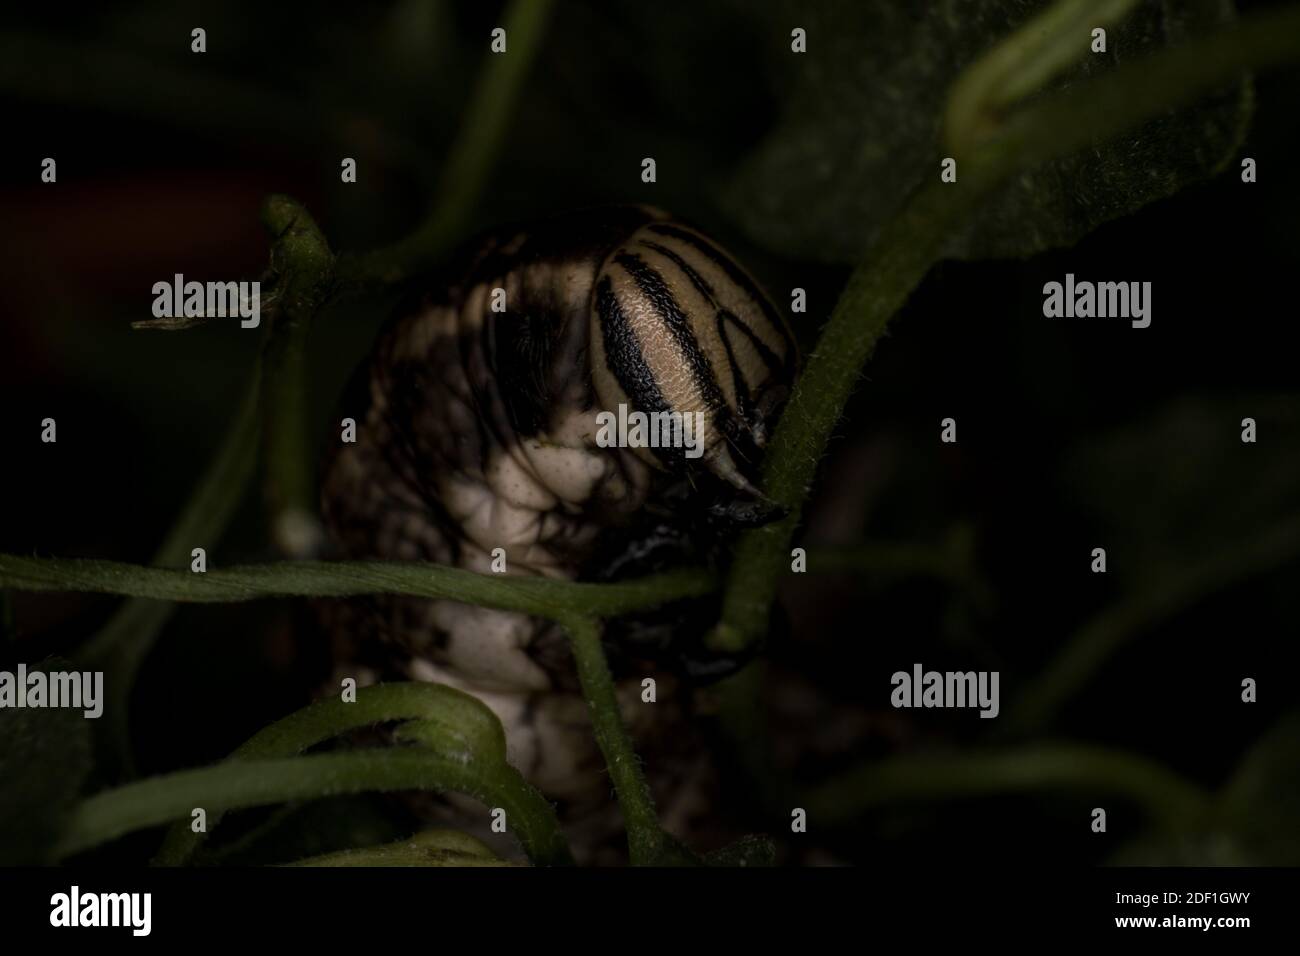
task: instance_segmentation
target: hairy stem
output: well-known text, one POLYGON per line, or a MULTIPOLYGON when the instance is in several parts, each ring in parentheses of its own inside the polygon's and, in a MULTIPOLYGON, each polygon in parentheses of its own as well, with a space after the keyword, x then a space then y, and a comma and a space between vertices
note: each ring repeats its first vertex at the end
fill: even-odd
POLYGON ((23 557, 0 554, 0 586, 30 591, 76 591, 119 594, 162 600, 202 603, 223 603, 289 596, 346 597, 368 594, 400 594, 460 601, 484 607, 521 612, 561 621, 575 614, 609 617, 654 607, 673 600, 705 595, 716 589, 716 579, 703 569, 683 569, 626 581, 599 584, 531 577, 484 574, 439 565, 415 562, 354 561, 346 562, 297 561, 218 568, 202 573, 96 560, 23 557))
POLYGON ((269 313, 272 324, 263 363, 262 406, 265 423, 263 449, 266 477, 266 495, 273 539, 281 553, 294 557, 315 554, 317 541, 315 493, 305 350, 311 324, 332 295, 334 258, 322 233, 308 212, 294 200, 278 195, 267 198, 261 216, 272 237, 271 271, 276 277, 275 302, 269 313))
POLYGON ((468 835, 452 830, 439 829, 420 832, 407 839, 384 845, 329 853, 296 861, 289 865, 297 867, 384 867, 449 866, 499 867, 515 865, 499 858, 482 842, 468 835))
POLYGON ((238 761, 146 779, 95 795, 74 808, 54 853, 61 860, 134 831, 190 817, 196 807, 212 813, 343 794, 416 790, 467 793, 487 806, 504 808, 511 831, 534 862, 543 865, 568 862, 552 810, 509 765, 486 765, 477 759, 449 758, 421 749, 389 748, 274 759, 238 761))
MULTIPOLYGON (((1158 53, 1099 79, 1033 101, 1031 105, 1011 113, 993 130, 962 117, 1000 115, 1008 104, 997 98, 993 109, 974 98, 960 105, 956 147, 975 137, 980 145, 958 153, 958 182, 945 184, 935 181, 919 190, 885 229, 854 273, 837 303, 776 430, 764 464, 764 491, 789 510, 783 521, 747 533, 740 540, 726 585, 722 617, 709 640, 716 649, 736 652, 764 635, 777 583, 827 441, 866 363, 890 320, 937 261, 952 230, 975 213, 994 188, 1015 173, 1118 134, 1155 115, 1185 103, 1252 68, 1262 68, 1300 58, 1300 7, 1290 7, 1245 19, 1231 29, 1158 53)), ((1018 31, 1000 47, 1005 52, 1046 43, 1042 37, 1018 31)), ((1027 94, 1023 86, 1004 77, 998 83, 983 87, 986 96, 1004 97, 1007 89, 1027 94)), ((1061 30, 1072 29, 1072 19, 1048 20, 1061 30)), ((1053 71, 1061 65, 1053 52, 1053 71)), ((999 55, 997 50, 974 68, 999 55)))
POLYGON ((786 518, 743 535, 736 549, 725 592, 722 618, 709 640, 719 650, 737 651, 765 633, 777 581, 788 561, 790 546, 820 458, 864 365, 884 332, 887 324, 938 258, 951 228, 971 210, 983 192, 973 181, 954 189, 936 183, 924 188, 884 230, 873 254, 854 271, 815 347, 775 432, 764 462, 763 492, 788 509, 786 518))
MULTIPOLYGON (((447 686, 427 683, 401 683, 362 688, 351 703, 339 697, 325 698, 263 729, 235 751, 223 766, 250 761, 268 761, 298 756, 313 746, 360 728, 401 721, 397 738, 433 749, 441 759, 473 763, 482 783, 493 794, 506 793, 518 813, 507 810, 508 825, 516 832, 533 862, 567 862, 568 853, 550 805, 506 763, 504 731, 495 715, 476 698, 447 686)), ((172 827, 154 862, 160 865, 180 865, 190 861, 202 844, 206 834, 195 834, 185 820, 172 827)), ((217 826, 223 808, 197 803, 207 811, 209 832, 217 826)), ((446 788, 461 790, 455 777, 446 788)))
POLYGON ((596 739, 603 755, 615 790, 628 835, 629 857, 633 865, 667 865, 693 862, 685 852, 661 827, 654 808, 653 798, 637 755, 620 713, 615 686, 601 644, 601 624, 589 617, 572 615, 561 622, 569 634, 581 687, 588 706, 596 739))

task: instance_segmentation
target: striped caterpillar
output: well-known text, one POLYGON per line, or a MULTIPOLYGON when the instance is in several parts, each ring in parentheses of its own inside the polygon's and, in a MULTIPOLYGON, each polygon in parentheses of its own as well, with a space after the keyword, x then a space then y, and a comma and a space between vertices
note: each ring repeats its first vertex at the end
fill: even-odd
MULTIPOLYGON (((775 511, 753 486, 763 445, 793 382, 798 356, 789 328, 765 294, 735 261, 700 232, 646 206, 597 209, 489 236, 471 249, 447 282, 424 288, 390 323, 345 401, 344 413, 357 421, 356 441, 332 446, 324 463, 321 510, 338 549, 348 557, 432 561, 486 573, 503 553, 507 573, 600 581, 715 560, 718 547, 737 527, 769 521, 775 511), (703 430, 694 456, 674 447, 604 447, 598 440, 601 415, 622 411, 697 416, 703 430)), ((383 596, 348 603, 332 620, 337 657, 353 675, 366 666, 377 676, 440 681, 473 693, 498 713, 506 729, 510 760, 573 820, 609 803, 608 781, 592 736, 563 633, 542 620, 450 602, 383 596)), ((698 755, 688 730, 689 680, 733 666, 702 651, 710 608, 688 607, 607 623, 604 639, 629 722, 652 772, 677 767, 656 780, 662 810, 698 755), (660 702, 646 707, 637 696, 644 676, 657 678, 660 702)))

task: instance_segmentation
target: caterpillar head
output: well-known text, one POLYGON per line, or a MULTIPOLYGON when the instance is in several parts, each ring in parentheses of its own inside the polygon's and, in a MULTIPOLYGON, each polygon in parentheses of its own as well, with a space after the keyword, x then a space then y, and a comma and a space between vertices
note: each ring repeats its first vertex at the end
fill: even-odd
POLYGON ((591 320, 593 384, 600 407, 612 414, 640 412, 650 424, 650 437, 680 436, 680 441, 654 442, 661 447, 634 446, 637 454, 658 469, 684 470, 693 460, 735 492, 719 511, 739 523, 759 523, 772 517, 775 507, 754 488, 759 460, 772 426, 793 384, 798 357, 790 330, 765 294, 733 258, 696 230, 670 221, 655 221, 642 226, 604 260, 594 282, 591 320))

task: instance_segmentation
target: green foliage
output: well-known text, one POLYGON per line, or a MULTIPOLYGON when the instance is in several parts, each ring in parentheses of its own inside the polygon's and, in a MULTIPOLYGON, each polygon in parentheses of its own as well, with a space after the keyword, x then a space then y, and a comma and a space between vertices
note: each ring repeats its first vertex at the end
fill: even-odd
MULTIPOLYGON (((792 73, 783 119, 738 175, 725 200, 740 223, 766 247, 800 258, 859 262, 782 419, 765 461, 764 490, 789 509, 785 520, 745 536, 736 552, 715 644, 737 650, 761 637, 804 500, 841 412, 886 324, 940 258, 1021 255, 1074 241, 1100 223, 1135 210, 1216 169, 1241 136, 1248 100, 1237 78, 1244 66, 1277 62, 1300 53, 1295 9, 1261 16, 1248 28, 1187 45, 1179 41, 1223 25, 1231 15, 1223 0, 1144 4, 1126 20, 1130 0, 1108 0, 1097 12, 1111 22, 1108 54, 1092 56, 1076 35, 1085 0, 1063 0, 1047 14, 1048 31, 1006 34, 1043 5, 1024 1, 944 0, 923 16, 900 4, 815 5, 771 16, 768 35, 786 35, 791 22, 806 26, 819 57, 781 56, 792 73), (960 152, 959 185, 947 190, 935 181, 945 133, 960 152), (997 41, 962 83, 961 70, 997 41), (1222 87, 1189 107, 1189 96, 1222 87)), ((463 792, 508 812, 511 828, 534 863, 567 863, 569 854, 550 805, 506 762, 501 724, 480 702, 448 688, 424 684, 369 688, 353 704, 324 700, 265 729, 222 764, 130 783, 75 804, 89 758, 85 721, 63 710, 0 713, 1 827, 21 826, 3 844, 19 862, 59 857, 77 854, 134 830, 176 821, 158 861, 178 864, 196 858, 201 840, 185 823, 193 806, 204 806, 214 827, 224 811, 339 795, 414 789, 463 792), (304 751, 359 728, 397 722, 396 746, 309 754, 304 751)), ((475 102, 491 112, 486 123, 465 126, 444 167, 436 209, 408 238, 374 253, 337 259, 307 211, 286 197, 273 197, 265 208, 278 304, 248 401, 221 455, 158 557, 174 565, 179 541, 218 539, 251 475, 258 427, 273 437, 265 463, 272 516, 303 505, 310 487, 302 397, 307 327, 336 295, 382 284, 435 262, 462 231, 505 137, 505 125, 548 8, 517 0, 509 6, 513 55, 483 69, 475 102)), ((205 575, 95 561, 61 561, 2 555, 0 585, 36 590, 92 590, 152 600, 232 601, 283 595, 419 594, 538 614, 566 625, 594 729, 624 816, 633 863, 664 865, 702 862, 660 828, 635 750, 618 711, 596 619, 714 589, 716 581, 691 570, 611 586, 485 576, 422 565, 292 563, 215 569, 205 575)), ((1100 787, 1129 796, 1161 822, 1203 819, 1208 801, 1195 785, 1128 753, 1075 745, 966 755, 954 760, 899 760, 855 772, 832 788, 852 790, 858 810, 891 801, 1060 786, 1100 787)), ((1254 802, 1295 789, 1294 724, 1251 754, 1223 804, 1252 845, 1293 817, 1293 807, 1279 800, 1257 830, 1243 815, 1254 802)), ((302 860, 317 865, 490 863, 490 854, 465 835, 430 833, 396 843, 302 860)), ((92 659, 126 663, 115 691, 122 713, 136 667, 166 618, 165 605, 132 602, 87 649, 92 659)), ((749 837, 703 862, 758 866, 772 861, 772 844, 749 837)), ((1081 641, 1093 657, 1114 647, 1113 629, 1081 641)), ((808 802, 824 818, 834 816, 829 789, 808 802)), ((1048 682, 1039 703, 1049 708, 1070 688, 1048 682)))
MULTIPOLYGON (((855 262, 919 185, 938 177, 940 158, 953 154, 943 144, 944 104, 955 79, 975 58, 1047 5, 1041 0, 943 0, 924 8, 892 3, 793 3, 774 9, 772 24, 803 24, 818 55, 780 55, 787 92, 780 123, 745 164, 727 195, 728 209, 754 240, 796 258, 855 262)), ((1023 172, 990 197, 979 217, 953 230, 946 252, 964 258, 1026 256, 1051 247, 1071 245, 1102 223, 1124 216, 1218 170, 1240 142, 1249 116, 1248 85, 1238 82, 1177 113, 1158 116, 1112 140, 1023 172)), ((1077 39, 1075 67, 1046 90, 1067 88, 1113 71, 1156 50, 1225 25, 1233 18, 1229 0, 1179 0, 1171 3, 1139 3, 1130 17, 1109 28, 1106 54, 1088 53, 1092 15, 1070 25, 1077 39)))
POLYGON ((708 866, 725 867, 769 867, 776 864, 776 849, 772 839, 763 836, 751 835, 741 838, 732 844, 706 856, 704 861, 708 866))
POLYGON ((1111 570, 1117 574, 1150 579, 1181 568, 1236 542, 1268 533, 1277 523, 1277 515, 1300 514, 1300 449, 1280 441, 1246 445, 1247 455, 1232 453, 1242 448, 1239 423, 1245 412, 1270 426, 1294 413, 1294 404, 1284 397, 1258 394, 1215 405, 1192 398, 1177 399, 1150 415, 1109 432, 1083 439, 1063 465, 1063 479, 1088 513, 1099 535, 1128 557, 1111 570), (1160 478, 1172 470, 1179 476, 1175 483, 1160 478), (1225 487, 1233 490, 1231 497, 1223 494, 1225 487))
POLYGON ((514 865, 501 859, 479 840, 457 831, 440 829, 421 832, 407 839, 381 846, 341 851, 298 861, 293 866, 332 867, 411 867, 416 866, 449 867, 509 866, 514 865))
POLYGON ((1248 752, 1223 793, 1223 817, 1226 827, 1237 836, 1254 865, 1300 866, 1300 829, 1296 823, 1300 816, 1300 712, 1291 712, 1280 721, 1248 752))
POLYGON ((355 794, 339 796, 324 796, 308 802, 278 806, 259 813, 253 812, 226 822, 218 838, 210 840, 192 857, 191 863, 198 866, 219 865, 250 866, 275 865, 336 853, 353 848, 383 845, 406 836, 409 830, 402 820, 395 819, 390 801, 381 794, 355 794))
MULTIPOLYGON (((864 366, 892 318, 961 229, 977 221, 985 202, 1005 185, 1046 163, 1071 155, 1093 141, 1107 141, 1239 75, 1248 65, 1281 63, 1300 56, 1300 8, 1288 7, 1253 17, 1232 29, 1158 52, 1114 72, 1071 87, 1029 96, 1032 87, 1009 74, 1001 83, 951 106, 946 114, 950 130, 979 129, 981 136, 961 143, 961 170, 955 183, 942 184, 936 177, 918 189, 886 223, 841 295, 772 438, 763 463, 763 491, 789 511, 785 519, 741 536, 729 574, 721 620, 709 638, 714 648, 735 651, 762 636, 781 568, 824 448, 864 366)), ((1052 14, 1078 8, 1085 0, 1063 0, 1041 20, 1009 37, 973 67, 980 72, 992 61, 1024 62, 1035 49, 1059 50, 1065 44, 1042 38, 1039 29, 1071 32, 1074 20, 1052 14)), ((957 88, 969 92, 969 84, 958 81, 957 88)))
POLYGON ((52 559, 0 554, 0 585, 34 591, 77 591, 127 595, 144 599, 204 603, 240 602, 287 596, 338 597, 383 593, 458 600, 491 608, 521 612, 559 620, 582 614, 610 617, 710 593, 717 587, 716 577, 704 569, 687 568, 606 584, 476 573, 457 568, 422 562, 366 561, 297 561, 213 568, 203 573, 89 559, 52 559))
POLYGON ((1158 764, 1126 752, 1082 744, 1059 743, 1012 749, 943 754, 900 755, 871 765, 822 786, 807 796, 807 809, 819 819, 832 822, 867 809, 928 799, 939 800, 1050 789, 1082 789, 1089 793, 1115 794, 1144 807, 1150 819, 1169 832, 1202 821, 1209 811, 1209 798, 1199 787, 1158 764))
POLYGON ((1117 865, 1163 866, 1300 866, 1300 831, 1295 824, 1300 815, 1300 712, 1291 712, 1262 736, 1245 756, 1215 799, 1214 814, 1200 826, 1183 833, 1150 831, 1121 848, 1110 861, 1117 865))
POLYGON ((67 857, 139 829, 177 820, 155 862, 172 866, 190 861, 207 835, 190 829, 190 813, 198 807, 205 809, 209 831, 219 823, 223 812, 321 796, 417 789, 468 794, 488 806, 505 809, 511 831, 534 862, 545 865, 570 862, 569 853, 550 804, 505 761, 504 733, 495 715, 474 697, 441 685, 420 683, 385 685, 360 689, 352 702, 326 697, 257 733, 223 764, 140 781, 96 794, 78 806, 60 835, 56 855, 67 857), (301 756, 307 749, 357 729, 399 721, 397 740, 415 745, 301 756))
MULTIPOLYGON (((1128 582, 1127 596, 1090 620, 1066 641, 1040 676, 1028 684, 1008 720, 1009 725, 1023 729, 1044 723, 1122 647, 1152 625, 1248 577, 1280 567, 1300 554, 1300 454, 1282 444, 1252 446, 1248 456, 1230 454, 1239 445, 1238 416, 1229 408, 1211 408, 1189 399, 1175 402, 1153 416, 1085 441, 1065 462, 1065 481, 1089 516, 1095 535, 1125 560, 1111 563, 1108 572, 1128 582), (1172 469, 1178 481, 1164 480, 1172 469), (1207 428, 1215 420, 1228 427, 1207 428)), ((1265 420, 1288 413, 1287 403, 1259 395, 1247 403, 1265 420)))
MULTIPOLYGON (((49 863, 51 846, 66 824, 91 768, 91 746, 89 724, 81 711, 64 708, 5 708, 0 713, 0 865, 9 866, 49 863)), ((68 669, 66 662, 51 660, 30 669, 47 671, 68 669)))

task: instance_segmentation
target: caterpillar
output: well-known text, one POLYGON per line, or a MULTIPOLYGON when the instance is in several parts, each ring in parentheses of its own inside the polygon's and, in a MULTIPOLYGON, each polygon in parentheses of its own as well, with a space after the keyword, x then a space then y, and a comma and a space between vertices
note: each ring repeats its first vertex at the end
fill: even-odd
MULTIPOLYGON (((344 401, 344 413, 357 422, 355 441, 331 443, 323 463, 321 501, 323 520, 339 552, 346 557, 431 561, 487 573, 503 557, 507 574, 603 581, 690 562, 711 562, 734 530, 768 521, 778 512, 755 488, 762 449, 795 380, 799 356, 787 322, 749 273, 702 232, 648 206, 620 206, 586 211, 488 235, 461 254, 446 281, 423 281, 386 327, 344 401), (697 447, 620 447, 601 441, 601 422, 619 410, 649 416, 690 416, 701 424, 697 447)), ((555 626, 527 616, 441 601, 377 595, 336 610, 331 625, 338 660, 348 673, 446 682, 476 695, 496 712, 505 726, 510 760, 573 820, 609 803, 608 782, 589 727, 564 635, 555 626)), ((689 730, 690 687, 735 665, 702 649, 710 610, 696 605, 608 623, 603 637, 627 717, 650 769, 679 768, 659 775, 661 801, 691 789, 679 786, 695 750, 689 730), (637 707, 642 678, 655 675, 661 703, 637 707)))

